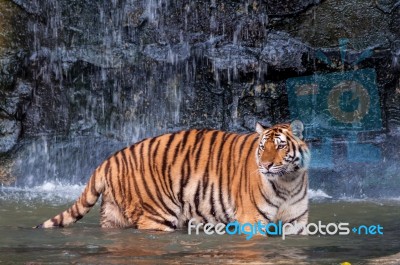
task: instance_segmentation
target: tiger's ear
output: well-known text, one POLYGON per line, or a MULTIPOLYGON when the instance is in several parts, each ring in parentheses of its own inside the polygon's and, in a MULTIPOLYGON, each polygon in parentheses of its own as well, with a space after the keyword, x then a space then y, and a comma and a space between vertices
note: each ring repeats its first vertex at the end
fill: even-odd
POLYGON ((302 134, 304 130, 304 126, 302 122, 298 120, 294 120, 290 125, 292 131, 295 136, 302 140, 303 140, 303 134, 302 134))
POLYGON ((265 129, 261 124, 257 122, 256 125, 256 132, 261 135, 262 134, 264 133, 265 129))

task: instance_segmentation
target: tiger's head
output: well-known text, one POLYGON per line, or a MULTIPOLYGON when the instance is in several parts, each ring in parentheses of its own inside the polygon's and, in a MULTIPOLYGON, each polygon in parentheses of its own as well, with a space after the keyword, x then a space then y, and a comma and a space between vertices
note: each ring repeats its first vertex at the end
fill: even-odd
POLYGON ((295 176, 298 171, 302 171, 307 169, 310 161, 310 153, 303 139, 302 133, 304 129, 304 127, 301 121, 296 120, 289 124, 282 124, 276 125, 270 128, 265 128, 259 123, 256 124, 256 131, 259 135, 259 143, 256 155, 259 172, 266 177, 295 176))

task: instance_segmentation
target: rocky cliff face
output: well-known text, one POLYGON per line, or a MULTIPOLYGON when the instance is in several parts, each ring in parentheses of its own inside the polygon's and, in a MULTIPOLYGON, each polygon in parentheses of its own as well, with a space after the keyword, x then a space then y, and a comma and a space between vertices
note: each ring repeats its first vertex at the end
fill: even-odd
POLYGON ((256 120, 267 125, 299 118, 305 120, 308 136, 316 158, 312 171, 312 188, 322 188, 335 195, 362 196, 380 196, 385 192, 397 194, 393 184, 399 184, 396 175, 399 171, 398 156, 392 141, 398 141, 400 120, 400 83, 399 79, 400 35, 399 29, 400 9, 398 1, 329 1, 271 1, 141 1, 137 0, 89 1, 45 1, 1 0, 0 6, 0 151, 2 155, 3 177, 14 177, 21 185, 45 179, 68 179, 84 181, 97 164, 113 151, 138 139, 170 131, 195 127, 207 127, 238 131, 252 131, 256 120))

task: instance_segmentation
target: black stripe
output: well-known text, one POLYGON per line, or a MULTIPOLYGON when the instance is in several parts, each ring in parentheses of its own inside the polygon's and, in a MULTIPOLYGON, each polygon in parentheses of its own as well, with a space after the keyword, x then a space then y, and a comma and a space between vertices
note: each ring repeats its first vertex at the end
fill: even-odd
POLYGON ((136 155, 135 150, 138 145, 136 144, 134 145, 132 145, 129 149, 131 153, 131 155, 134 161, 134 163, 133 163, 137 172, 139 169, 139 163, 138 163, 136 155))
POLYGON ((283 200, 286 200, 286 198, 282 197, 280 194, 280 193, 277 188, 275 184, 272 180, 268 180, 271 185, 276 196, 283 200))
POLYGON ((259 191, 261 194, 266 203, 272 206, 273 206, 273 207, 278 209, 279 207, 270 201, 264 193, 262 187, 261 189, 260 184, 258 185, 259 191))
POLYGON ((215 205, 214 194, 214 183, 211 184, 210 199, 210 203, 211 207, 210 210, 210 214, 216 218, 214 219, 218 219, 216 217, 215 205))
MULTIPOLYGON (((239 182, 238 187, 240 195, 241 195, 241 192, 240 192, 243 188, 242 183, 242 179, 247 177, 245 175, 242 171, 242 174, 239 174, 239 182)), ((243 199, 242 197, 244 196, 239 196, 239 205, 243 205, 243 199)))
POLYGON ((216 171, 220 176, 221 178, 221 170, 223 162, 222 160, 221 162, 221 156, 222 156, 225 145, 225 141, 227 137, 227 134, 225 133, 221 135, 223 136, 222 137, 220 141, 221 142, 219 148, 218 147, 217 158, 217 167, 216 171))
POLYGON ((300 218, 305 215, 308 211, 308 209, 306 209, 303 213, 298 216, 294 218, 289 220, 290 221, 284 222, 287 223, 292 223, 300 218))
POLYGON ((248 161, 251 156, 255 154, 254 153, 253 147, 258 140, 256 137, 249 145, 249 149, 247 154, 246 159, 244 163, 245 167, 243 168, 245 177, 245 185, 246 191, 249 191, 250 189, 250 176, 246 173, 248 173, 247 170, 248 161))
POLYGON ((129 148, 130 154, 129 159, 128 159, 131 170, 131 174, 128 178, 129 191, 131 200, 132 203, 133 199, 133 196, 132 198, 133 192, 131 185, 131 180, 133 180, 133 187, 135 191, 135 193, 138 198, 140 203, 142 203, 143 200, 138 186, 136 175, 135 173, 137 173, 138 169, 138 164, 136 160, 136 156, 133 149, 131 148, 129 148), (135 166, 136 170, 134 168, 135 166))
POLYGON ((259 213, 269 222, 271 222, 271 221, 268 217, 258 206, 255 200, 254 195, 251 191, 250 194, 250 199, 251 201, 254 205, 259 213))
MULTIPOLYGON (((147 160, 148 171, 148 175, 150 175, 150 178, 153 183, 157 197, 159 201, 163 207, 162 209, 164 210, 164 209, 171 215, 177 217, 177 214, 172 209, 168 207, 163 198, 163 196, 161 193, 160 185, 157 185, 157 182, 154 175, 155 171, 154 173, 152 162, 152 158, 150 157, 147 160)), ((152 147, 154 144, 156 140, 156 138, 154 138, 149 142, 148 149, 148 154, 150 155, 151 153, 152 147)), ((162 184, 161 185, 163 190, 166 196, 166 193, 162 184)))
POLYGON ((206 195, 206 193, 209 183, 209 164, 210 160, 208 159, 205 169, 202 179, 203 183, 203 199, 206 195))
POLYGON ((96 203, 92 204, 87 202, 88 201, 83 201, 82 204, 83 207, 88 208, 92 208, 95 204, 96 203))
POLYGON ((214 144, 216 140, 217 134, 218 136, 218 131, 213 131, 210 138, 209 152, 207 156, 208 157, 207 162, 203 176, 203 198, 205 197, 207 189, 209 184, 209 180, 210 162, 213 157, 213 155, 212 155, 214 147, 215 147, 214 144))
MULTIPOLYGON (((197 171, 200 160, 202 149, 203 151, 203 147, 204 141, 208 138, 206 137, 202 137, 200 142, 199 143, 196 135, 196 141, 194 147, 194 149, 197 149, 197 151, 195 155, 195 161, 194 159, 195 167, 195 171, 197 171)), ((204 132, 203 130, 201 136, 203 136, 204 132)))
MULTIPOLYGON (((89 183, 90 187, 90 190, 91 194, 97 197, 101 196, 100 195, 100 194, 96 189, 96 177, 97 173, 95 172, 91 179, 89 183)), ((109 165, 108 165, 107 169, 109 169, 109 165)), ((109 160, 108 163, 109 164, 109 160)))
MULTIPOLYGON (((132 179, 134 176, 134 171, 132 163, 132 158, 129 153, 127 153, 126 156, 127 156, 126 161, 127 159, 127 165, 129 174, 126 176, 126 180, 128 187, 127 186, 128 191, 127 194, 127 198, 128 204, 132 204, 133 199, 132 195, 133 195, 132 183, 132 179)), ((126 152, 130 152, 129 151, 129 149, 126 149, 126 152)))
MULTIPOLYGON (((252 146, 253 142, 250 146, 249 144, 249 149, 247 155, 246 154, 246 159, 244 163, 244 165, 248 165, 248 160, 250 156, 253 151, 252 148, 252 146)), ((250 190, 249 186, 250 184, 250 180, 248 174, 245 174, 246 178, 245 176, 245 185, 246 191, 249 191, 250 190)))
POLYGON ((192 147, 192 155, 194 155, 196 151, 200 151, 198 149, 200 145, 198 144, 203 141, 204 141, 204 137, 203 136, 206 131, 207 130, 199 130, 201 131, 196 131, 196 135, 195 139, 194 144, 192 147))
POLYGON ((74 210, 73 208, 72 217, 76 220, 73 222, 75 222, 83 218, 83 214, 80 213, 79 210, 78 206, 75 203, 74 205, 76 209, 74 210))
POLYGON ((302 197, 296 201, 291 204, 292 205, 293 205, 299 202, 304 199, 307 194, 308 189, 307 188, 306 186, 304 189, 304 191, 302 197))
MULTIPOLYGON (((134 186, 135 192, 139 200, 140 204, 144 203, 143 202, 143 198, 142 198, 140 190, 138 186, 137 179, 135 174, 137 171, 137 169, 135 173, 132 173, 133 184, 134 186)), ((135 164, 135 159, 133 155, 131 160, 133 159, 135 164)), ((131 149, 130 149, 132 154, 133 154, 131 149)))
POLYGON ((182 204, 179 202, 173 189, 173 186, 171 174, 171 167, 173 166, 169 165, 168 166, 168 180, 170 193, 171 193, 174 199, 176 205, 179 205, 177 206, 182 207, 182 204))
POLYGON ((184 205, 183 199, 184 189, 188 183, 191 172, 190 163, 190 151, 189 149, 186 153, 184 160, 182 164, 181 170, 180 189, 178 197, 178 199, 182 206, 183 205, 184 205))
POLYGON ((306 172, 303 172, 301 179, 298 184, 297 184, 295 188, 294 188, 290 191, 290 195, 293 191, 298 190, 291 196, 293 197, 297 196, 301 191, 303 187, 304 183, 304 180, 306 172))
POLYGON ((113 172, 110 159, 112 158, 109 158, 110 165, 109 172, 108 176, 105 178, 107 185, 110 188, 108 189, 111 193, 113 198, 115 198, 116 192, 116 190, 114 189, 112 181, 113 177, 113 172))
MULTIPOLYGON (((90 193, 94 193, 92 192, 93 188, 97 194, 97 191, 95 189, 95 178, 96 177, 92 176, 89 182, 89 187, 86 188, 82 198, 81 197, 80 202, 84 208, 90 208, 94 206, 96 202, 94 203, 89 203, 87 199, 88 192, 86 192, 86 190, 90 190, 90 193)), ((99 197, 97 196, 96 196, 97 198, 99 197)), ((97 199, 96 200, 97 202, 97 199)))
POLYGON ((254 134, 249 134, 245 136, 241 145, 240 146, 239 151, 239 155, 241 155, 243 151, 244 146, 246 143, 249 137, 254 136, 256 135, 254 134))
MULTIPOLYGON (((186 146, 188 138, 191 132, 190 130, 186 131, 185 131, 182 139, 175 147, 174 153, 173 155, 173 159, 171 164, 173 165, 175 164, 178 157, 179 157, 179 153, 183 151, 183 150, 186 146)), ((169 151, 168 149, 167 151, 169 151)))
POLYGON ((63 226, 64 228, 63 224, 63 220, 62 222, 63 218, 63 214, 60 214, 60 220, 59 222, 56 218, 52 218, 51 221, 53 224, 53 226, 57 226, 62 228, 63 226))
MULTIPOLYGON (((122 185, 120 176, 121 172, 120 167, 120 163, 118 157, 117 158, 118 152, 117 154, 113 156, 114 161, 116 165, 117 171, 115 175, 114 174, 114 178, 120 193, 121 194, 124 196, 125 196, 124 191, 122 188, 122 185)), ((115 200, 118 200, 116 199, 118 198, 114 197, 115 200)))
POLYGON ((280 184, 273 181, 277 189, 281 195, 289 196, 290 195, 288 190, 285 190, 287 189, 280 187, 282 186, 278 185, 280 184))
POLYGON ((175 148, 173 156, 172 163, 170 164, 174 165, 175 164, 177 159, 179 155, 180 150, 183 145, 182 140, 180 143, 175 146, 175 148))
POLYGON ((159 224, 161 224, 165 226, 169 227, 175 230, 177 228, 176 225, 169 221, 164 219, 162 220, 160 220, 151 216, 148 216, 149 219, 159 224))
POLYGON ((208 162, 211 162, 211 167, 213 166, 215 159, 214 151, 216 147, 215 143, 217 140, 218 134, 219 136, 219 131, 214 131, 211 136, 210 140, 210 144, 208 158, 208 162))
POLYGON ((189 136, 192 131, 189 130, 185 132, 182 138, 181 143, 181 148, 184 149, 182 148, 186 147, 189 136))
POLYGON ((195 216, 195 212, 193 212, 193 209, 191 204, 189 202, 188 206, 189 204, 189 212, 191 217, 194 217, 195 216))
POLYGON ((231 205, 232 200, 231 195, 231 188, 232 188, 231 184, 231 180, 233 177, 231 170, 233 169, 236 172, 235 161, 234 157, 239 154, 232 155, 232 152, 237 143, 237 137, 238 139, 239 135, 234 135, 234 137, 231 142, 228 155, 228 159, 227 163, 229 163, 227 173, 227 177, 228 199, 228 203, 231 205))
MULTIPOLYGON (((153 201, 154 205, 161 209, 162 210, 164 210, 157 202, 154 197, 147 184, 146 179, 146 177, 149 173, 151 176, 150 172, 146 172, 144 168, 144 163, 140 163, 141 172, 140 174, 142 178, 142 182, 145 189, 146 193, 151 201, 153 201)), ((144 157, 143 149, 143 144, 142 143, 140 150, 140 155, 143 159, 144 157)), ((164 213, 166 213, 165 210, 164 213)))
POLYGON ((196 191, 194 197, 194 204, 196 212, 197 215, 202 218, 203 221, 207 220, 206 219, 201 212, 199 208, 200 202, 200 185, 201 185, 199 181, 197 184, 197 186, 196 191))
MULTIPOLYGON (((242 143, 240 144, 238 156, 239 156, 239 165, 242 160, 243 150, 244 147, 247 142, 248 138, 255 134, 248 134, 242 139, 242 143)), ((246 171, 245 171, 240 174, 239 175, 239 183, 240 191, 243 188, 242 183, 242 179, 245 178, 246 178, 246 171)), ((243 205, 243 200, 242 196, 239 196, 240 204, 243 205)), ((244 168, 243 170, 245 170, 244 168)))
POLYGON ((186 162, 182 162, 181 168, 181 172, 180 172, 181 174, 179 184, 180 184, 179 188, 178 199, 181 205, 183 206, 184 204, 183 200, 184 184, 185 167, 184 163, 186 162))
POLYGON ((122 184, 122 186, 124 190, 123 194, 125 199, 123 201, 124 205, 125 205, 129 204, 130 200, 129 196, 131 196, 130 191, 127 186, 126 184, 128 180, 129 174, 128 176, 129 169, 127 160, 124 149, 121 151, 122 161, 122 176, 120 177, 122 184))
POLYGON ((153 207, 147 203, 143 203, 143 209, 149 213, 156 216, 160 216, 160 213, 153 207))
POLYGON ((174 134, 170 134, 169 137, 168 141, 165 147, 164 148, 164 152, 162 160, 162 174, 165 175, 168 163, 167 158, 168 160, 168 155, 170 147, 177 134, 175 132, 174 134))
POLYGON ((222 156, 225 145, 226 138, 229 136, 225 132, 222 136, 221 143, 218 150, 217 161, 217 167, 216 171, 218 175, 219 198, 221 206, 222 211, 224 215, 226 222, 229 222, 230 219, 226 210, 226 207, 224 201, 223 194, 224 196, 223 187, 223 179, 224 181, 223 167, 224 161, 222 161, 222 156))
MULTIPOLYGON (((165 195, 174 203, 173 201, 172 192, 170 189, 169 191, 167 186, 168 186, 166 182, 166 176, 161 174, 160 173, 157 166, 153 164, 156 172, 155 172, 158 180, 165 195)), ((160 147, 160 139, 157 143, 152 155, 149 159, 149 161, 154 161, 157 156, 159 147, 160 147)))

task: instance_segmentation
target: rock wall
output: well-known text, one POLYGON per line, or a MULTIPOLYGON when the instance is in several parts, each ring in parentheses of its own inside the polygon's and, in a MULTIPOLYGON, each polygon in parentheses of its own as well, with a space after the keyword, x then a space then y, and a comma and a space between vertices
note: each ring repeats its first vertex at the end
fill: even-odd
POLYGON ((400 61, 399 2, 387 0, 369 1, 358 0, 240 1, 156 1, 122 0, 104 1, 46 0, 40 1, 0 0, 0 151, 3 157, 3 178, 14 178, 21 185, 54 179, 84 181, 98 163, 118 148, 145 137, 176 130, 197 127, 207 127, 244 132, 254 130, 255 120, 268 125, 300 118, 305 120, 308 138, 315 157, 311 173, 313 189, 321 188, 336 196, 389 196, 398 194, 397 177, 399 170, 397 146, 400 130, 400 83, 399 79, 400 61), (331 94, 335 88, 339 94, 331 94))

